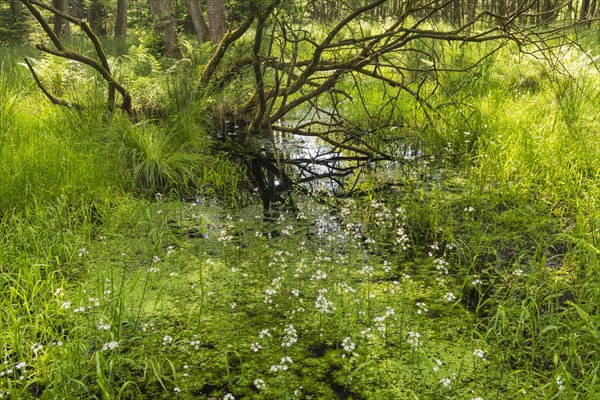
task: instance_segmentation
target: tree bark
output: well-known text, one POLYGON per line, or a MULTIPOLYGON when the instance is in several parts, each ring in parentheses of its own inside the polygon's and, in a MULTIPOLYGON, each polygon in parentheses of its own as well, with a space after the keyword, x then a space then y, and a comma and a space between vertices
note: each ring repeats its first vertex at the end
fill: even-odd
MULTIPOLYGON (((54 17, 54 33, 61 38, 67 42, 70 40, 71 32, 70 26, 69 22, 59 15, 55 14, 54 17)), ((52 4, 56 8, 61 11, 68 14, 69 12, 69 0, 53 0, 52 4)))
POLYGON ((580 20, 583 21, 588 20, 590 17, 589 9, 590 7, 590 0, 582 0, 580 12, 580 20))
POLYGON ((178 59, 182 57, 178 42, 178 38, 176 28, 176 24, 171 5, 170 0, 150 0, 151 9, 153 16, 153 23, 155 32, 164 38, 165 51, 165 55, 171 58, 178 59))
POLYGON ((227 30, 225 14, 225 5, 224 0, 207 0, 207 9, 210 38, 213 44, 217 44, 225 34, 227 30))
POLYGON ((187 0, 189 15, 196 35, 200 43, 210 40, 210 34, 209 29, 205 20, 203 16, 199 5, 198 0, 187 0))
POLYGON ((116 15, 115 30, 114 34, 116 38, 122 41, 125 41, 127 33, 127 0, 117 0, 116 15))
POLYGON ((10 0, 9 5, 9 19, 11 24, 13 24, 17 23, 22 16, 20 15, 22 11, 22 4, 17 0, 10 0))
POLYGON ((103 0, 92 0, 89 7, 88 14, 88 22, 91 28, 97 36, 106 36, 107 32, 106 27, 106 19, 107 13, 104 4, 103 0))
MULTIPOLYGON (((597 0, 591 0, 590 8, 589 10, 590 18, 592 19, 596 17, 597 15, 597 0)), ((591 21, 590 22, 591 24, 591 21)))

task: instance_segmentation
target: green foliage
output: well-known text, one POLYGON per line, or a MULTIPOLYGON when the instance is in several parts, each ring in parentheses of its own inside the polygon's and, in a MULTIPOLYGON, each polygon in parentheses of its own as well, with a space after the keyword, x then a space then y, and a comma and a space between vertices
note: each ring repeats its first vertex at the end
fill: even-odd
POLYGON ((157 34, 153 31, 149 31, 146 36, 142 38, 142 43, 144 47, 150 54, 156 58, 160 58, 165 55, 166 50, 165 47, 164 38, 157 34))
MULTIPOLYGON (((407 162, 372 166, 353 177, 365 196, 343 200, 332 196, 296 197, 296 213, 281 212, 275 222, 264 223, 259 205, 239 203, 244 172, 223 155, 214 155, 207 99, 190 93, 188 80, 205 60, 206 48, 179 64, 165 65, 141 45, 111 62, 141 100, 137 106, 148 117, 139 122, 102 109, 78 111, 53 107, 25 80, 16 49, 1 54, 7 59, 0 73, 0 277, 2 318, 0 324, 0 394, 14 398, 225 398, 285 399, 302 398, 336 399, 441 398, 572 399, 597 397, 600 246, 599 170, 600 148, 596 135, 597 73, 553 77, 538 59, 514 56, 510 47, 466 74, 442 73, 437 84, 422 70, 424 93, 429 93, 429 116, 408 97, 400 97, 396 109, 387 108, 385 88, 374 85, 365 100, 383 111, 377 116, 368 115, 360 104, 342 104, 354 113, 351 122, 375 144, 386 145, 407 162), (379 119, 393 121, 388 129, 371 133, 370 122, 379 119)), ((42 57, 36 66, 53 90, 93 105, 102 92, 77 93, 78 87, 94 87, 94 76, 63 61, 42 57)), ((479 52, 445 44, 441 47, 458 69, 471 64, 479 52)), ((234 84, 224 98, 236 99, 234 84)))
POLYGON ((137 187, 143 188, 151 193, 162 191, 171 187, 186 187, 191 183, 199 168, 208 161, 200 154, 194 154, 187 149, 187 143, 177 143, 177 137, 148 124, 141 129, 136 127, 129 129, 125 134, 123 139, 126 150, 125 156, 131 169, 133 179, 137 187))

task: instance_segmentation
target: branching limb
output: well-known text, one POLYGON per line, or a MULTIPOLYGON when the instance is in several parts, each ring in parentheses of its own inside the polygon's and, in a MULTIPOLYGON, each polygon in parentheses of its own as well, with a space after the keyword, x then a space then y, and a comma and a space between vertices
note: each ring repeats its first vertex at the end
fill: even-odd
POLYGON ((39 78, 29 59, 27 58, 23 58, 26 64, 32 75, 35 82, 38 87, 50 101, 54 104, 80 110, 84 108, 78 104, 71 103, 63 99, 58 98, 52 95, 45 87, 39 78))
POLYGON ((99 39, 93 32, 86 21, 74 17, 42 2, 38 0, 20 0, 38 22, 53 44, 56 50, 50 48, 43 44, 38 44, 36 47, 40 50, 56 56, 69 59, 80 62, 89 66, 98 72, 108 84, 108 108, 113 110, 116 90, 122 95, 122 103, 120 107, 127 113, 131 114, 132 104, 130 95, 127 89, 114 79, 105 53, 102 47, 99 39), (62 17, 71 22, 78 25, 91 41, 94 46, 99 61, 79 53, 73 51, 68 48, 53 31, 49 24, 35 6, 51 12, 62 17))
POLYGON ((200 79, 200 84, 204 86, 208 85, 211 81, 228 48, 232 44, 248 31, 255 19, 255 15, 253 14, 246 18, 238 28, 232 31, 231 30, 225 34, 219 43, 213 55, 203 70, 200 79))

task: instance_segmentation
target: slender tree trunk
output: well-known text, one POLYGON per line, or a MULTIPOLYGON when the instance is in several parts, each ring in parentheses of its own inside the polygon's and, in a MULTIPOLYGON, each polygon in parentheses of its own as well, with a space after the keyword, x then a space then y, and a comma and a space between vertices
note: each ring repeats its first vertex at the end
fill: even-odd
POLYGON ((165 55, 171 58, 180 59, 182 55, 178 43, 175 18, 174 18, 171 6, 170 0, 150 0, 151 9, 153 16, 153 23, 155 32, 164 38, 165 51, 165 55))
POLYGON ((219 42, 222 37, 223 37, 227 30, 225 14, 225 5, 224 0, 207 0, 207 9, 209 30, 211 41, 215 44, 219 42))
POLYGON ((452 13, 453 15, 452 19, 452 23, 456 26, 460 26, 462 22, 462 18, 461 1, 459 0, 454 0, 452 4, 452 13))
POLYGON ((10 0, 9 5, 9 12, 10 24, 14 24, 20 21, 19 20, 22 9, 23 6, 21 2, 17 0, 10 0))
MULTIPOLYGON (((67 42, 70 40, 71 33, 70 26, 69 22, 59 15, 54 15, 54 33, 63 39, 67 42)), ((69 13, 69 0, 53 0, 52 3, 54 7, 61 11, 65 13, 69 13)))
POLYGON ((96 35, 101 36, 106 36, 107 33, 106 28, 106 15, 107 15, 103 0, 92 0, 89 7, 88 14, 88 21, 92 30, 96 35))
POLYGON ((590 4, 590 0, 582 0, 581 6, 579 19, 582 21, 584 21, 588 20, 590 16, 589 13, 590 4))
POLYGON ((198 0, 187 0, 188 8, 191 21, 196 35, 200 43, 210 40, 210 34, 209 29, 205 20, 203 16, 199 5, 198 0))
POLYGON ((127 0, 117 0, 116 9, 116 15, 115 30, 114 34, 116 38, 124 42, 126 40, 127 32, 127 0))
POLYGON ((544 0, 544 9, 543 22, 551 22, 556 20, 557 19, 556 2, 557 1, 549 0, 544 0))

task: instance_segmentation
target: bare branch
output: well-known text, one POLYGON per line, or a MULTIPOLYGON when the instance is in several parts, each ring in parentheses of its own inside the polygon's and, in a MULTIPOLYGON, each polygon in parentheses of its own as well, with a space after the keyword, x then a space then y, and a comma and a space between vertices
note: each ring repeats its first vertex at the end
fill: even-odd
POLYGON ((99 38, 93 32, 86 21, 74 17, 42 2, 38 0, 20 0, 26 7, 38 22, 55 46, 56 50, 50 48, 43 44, 39 44, 35 47, 46 53, 84 63, 99 72, 108 85, 108 106, 111 110, 114 106, 115 89, 121 94, 123 100, 120 108, 124 110, 126 113, 131 114, 131 98, 127 89, 114 79, 110 71, 110 67, 105 52, 101 45, 99 38), (47 22, 35 6, 39 7, 62 17, 69 21, 78 25, 91 41, 94 46, 99 61, 79 53, 73 51, 67 48, 53 31, 47 22))
POLYGON ((236 30, 232 31, 230 30, 220 41, 213 55, 203 70, 201 75, 200 82, 201 85, 207 85, 211 80, 220 63, 225 55, 228 47, 242 36, 251 26, 255 18, 254 14, 248 17, 236 30))
POLYGON ((29 59, 27 58, 23 58, 26 64, 32 75, 35 82, 38 87, 50 101, 54 104, 80 110, 84 108, 78 104, 71 103, 63 99, 58 98, 52 95, 45 87, 39 78, 29 59))

